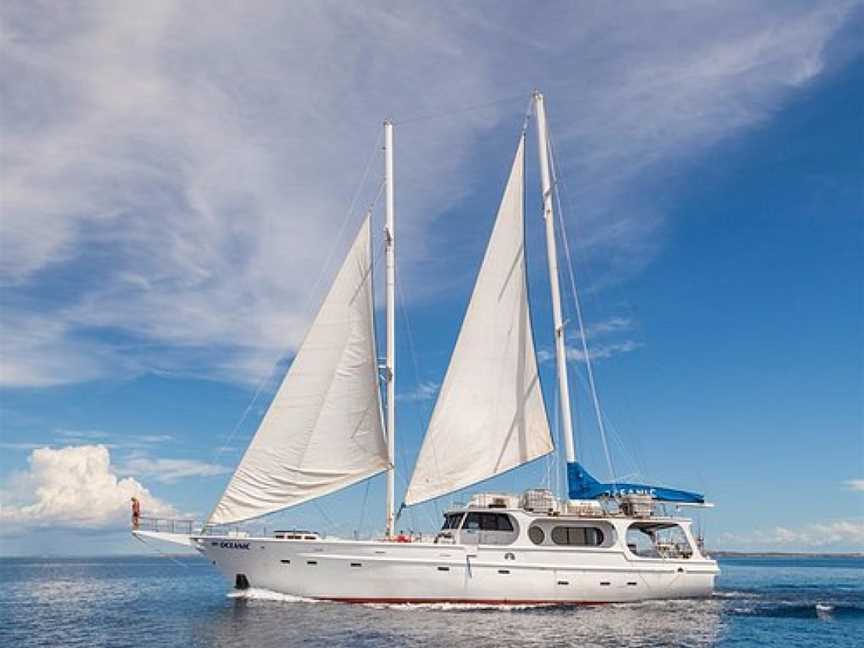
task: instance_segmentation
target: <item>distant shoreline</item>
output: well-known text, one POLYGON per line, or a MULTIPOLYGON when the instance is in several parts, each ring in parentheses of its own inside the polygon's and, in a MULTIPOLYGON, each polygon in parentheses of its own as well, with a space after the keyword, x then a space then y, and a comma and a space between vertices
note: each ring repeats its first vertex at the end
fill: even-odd
MULTIPOLYGON (((864 559, 864 552, 753 552, 714 550, 708 550, 708 554, 713 558, 811 558, 864 559)), ((93 555, 57 554, 25 554, 0 556, 0 560, 19 559, 103 559, 142 558, 204 558, 198 554, 191 552, 163 553, 159 554, 151 553, 124 553, 93 555)))
POLYGON ((738 551, 708 550, 709 555, 713 557, 771 558, 864 558, 864 552, 748 552, 738 551))

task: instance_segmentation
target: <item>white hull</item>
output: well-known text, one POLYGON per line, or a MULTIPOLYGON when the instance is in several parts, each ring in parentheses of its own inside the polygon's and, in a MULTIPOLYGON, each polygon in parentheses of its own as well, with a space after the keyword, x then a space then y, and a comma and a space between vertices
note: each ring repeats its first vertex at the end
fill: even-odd
POLYGON ((687 559, 632 558, 621 547, 587 548, 408 543, 322 539, 313 541, 203 536, 193 541, 233 585, 242 574, 249 586, 301 597, 350 602, 410 603, 451 602, 518 604, 587 604, 711 596, 717 568, 715 561, 695 556, 687 559))

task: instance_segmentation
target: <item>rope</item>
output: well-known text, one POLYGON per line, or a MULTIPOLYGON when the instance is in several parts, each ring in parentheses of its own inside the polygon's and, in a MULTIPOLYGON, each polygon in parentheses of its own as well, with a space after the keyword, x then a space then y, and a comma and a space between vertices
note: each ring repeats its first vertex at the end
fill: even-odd
POLYGON ((163 552, 155 546, 151 545, 142 538, 136 534, 132 535, 143 544, 160 555, 160 556, 170 560, 188 570, 189 566, 177 560, 172 556, 168 554, 163 552))
MULTIPOLYGON (((372 164, 380 149, 383 134, 379 132, 372 152, 367 159, 364 171, 360 181, 355 190, 347 211, 343 219, 336 236, 332 238, 332 243, 319 273, 308 294, 307 299, 303 307, 303 312, 307 312, 313 299, 316 295, 318 287, 330 264, 337 248, 337 244, 341 239, 348 222, 354 211, 357 200, 367 181, 372 164)), ((256 403, 264 388, 275 377, 276 369, 288 354, 285 350, 272 366, 270 372, 259 381, 251 400, 225 440, 214 453, 213 458, 214 463, 223 454, 256 403)), ((377 202, 381 189, 373 202, 377 202)))
MULTIPOLYGON (((603 410, 602 414, 606 429, 610 440, 620 452, 626 456, 626 460, 630 462, 635 469, 638 475, 645 477, 646 473, 638 457, 624 442, 623 438, 608 415, 603 410)), ((586 396, 590 396, 590 386, 586 378, 580 373, 575 373, 578 385, 584 392, 586 396)), ((624 481, 629 478, 622 475, 619 470, 618 475, 614 475, 610 478, 613 483, 624 481)))
MULTIPOLYGON (((576 286, 574 270, 566 228, 562 216, 562 207, 558 190, 553 192, 558 210, 559 227, 567 261, 568 275, 579 328, 586 370, 589 383, 593 406, 611 479, 615 482, 615 474, 611 456, 609 450, 603 416, 597 392, 582 314, 579 296, 576 286)), ((547 126, 547 138, 549 142, 550 165, 553 179, 553 186, 557 185, 557 169, 556 156, 550 132, 547 126)))
POLYGON ((369 491, 371 482, 371 478, 366 480, 366 486, 363 499, 361 506, 361 514, 360 519, 358 525, 358 533, 362 532, 362 528, 365 520, 366 509, 369 491))
POLYGON ((554 438, 553 451, 546 458, 546 466, 545 485, 557 495, 561 496, 560 471, 561 462, 560 459, 560 453, 561 437, 559 421, 560 410, 559 401, 559 392, 556 388, 554 392, 553 425, 552 426, 554 438))
MULTIPOLYGON (((412 330, 400 284, 396 281, 397 303, 402 315, 405 330, 414 373, 415 383, 418 387, 421 384, 419 366, 412 330)), ((415 404, 415 415, 422 436, 427 430, 431 414, 425 402, 417 400, 415 404)), ((436 519, 429 514, 433 527, 442 514, 436 499, 431 502, 435 508, 436 519)), ((407 465, 400 447, 396 449, 404 466, 407 465)), ((397 471, 406 489, 409 485, 407 480, 397 471)), ((413 523, 412 509, 408 507, 409 515, 413 523)), ((433 455, 435 459, 437 468, 437 456, 433 449, 433 455)), ((405 506, 403 501, 400 510, 405 506)))
MULTIPOLYGON (((626 455, 627 459, 641 477, 647 478, 647 472, 643 463, 639 458, 644 453, 640 452, 639 437, 629 439, 630 443, 636 443, 635 453, 629 446, 625 444, 622 436, 607 413, 603 410, 602 414, 606 429, 611 434, 611 441, 615 443, 622 454, 626 455)), ((558 199, 568 202, 569 213, 574 213, 572 194, 564 177, 558 177, 556 187, 561 189, 562 197, 558 199)), ((585 395, 589 395, 590 387, 582 374, 576 373, 580 385, 585 391, 585 395)), ((582 273, 590 278, 590 267, 585 267, 582 273)), ((624 481, 620 474, 616 477, 612 477, 612 480, 624 481)))
POLYGON ((509 103, 524 98, 524 92, 519 94, 482 103, 470 105, 459 109, 450 109, 433 113, 422 114, 409 117, 405 119, 393 120, 394 125, 402 125, 426 121, 434 120, 484 109, 505 103, 509 103))
POLYGON ((316 500, 312 500, 315 506, 325 522, 331 530, 334 530, 337 526, 332 520, 326 512, 318 499, 314 499, 316 500))

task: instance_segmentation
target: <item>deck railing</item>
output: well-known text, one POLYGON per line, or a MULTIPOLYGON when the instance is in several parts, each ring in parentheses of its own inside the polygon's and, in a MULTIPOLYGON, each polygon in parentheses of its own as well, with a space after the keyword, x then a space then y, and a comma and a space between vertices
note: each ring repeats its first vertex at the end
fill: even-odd
POLYGON ((133 520, 133 529, 138 530, 189 535, 201 529, 201 524, 189 519, 178 519, 147 517, 139 517, 136 526, 133 520))
POLYGON ((204 522, 191 519, 160 518, 140 516, 137 521, 137 526, 133 518, 133 530, 147 531, 188 535, 240 537, 268 537, 268 528, 261 525, 244 525, 206 526, 204 522))

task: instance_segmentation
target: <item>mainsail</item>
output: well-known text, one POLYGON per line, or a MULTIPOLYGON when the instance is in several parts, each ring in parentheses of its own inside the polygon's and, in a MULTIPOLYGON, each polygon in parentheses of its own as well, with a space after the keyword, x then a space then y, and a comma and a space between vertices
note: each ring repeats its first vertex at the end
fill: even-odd
POLYGON ((373 314, 372 265, 370 222, 367 216, 350 251, 259 428, 209 520, 212 525, 235 523, 264 515, 333 492, 384 470, 389 466, 382 420, 373 314))
POLYGON ((553 449, 536 361, 528 299, 524 247, 524 134, 519 144, 495 223, 448 369, 405 498, 406 505, 419 503, 454 491, 496 475, 545 455, 553 449))

